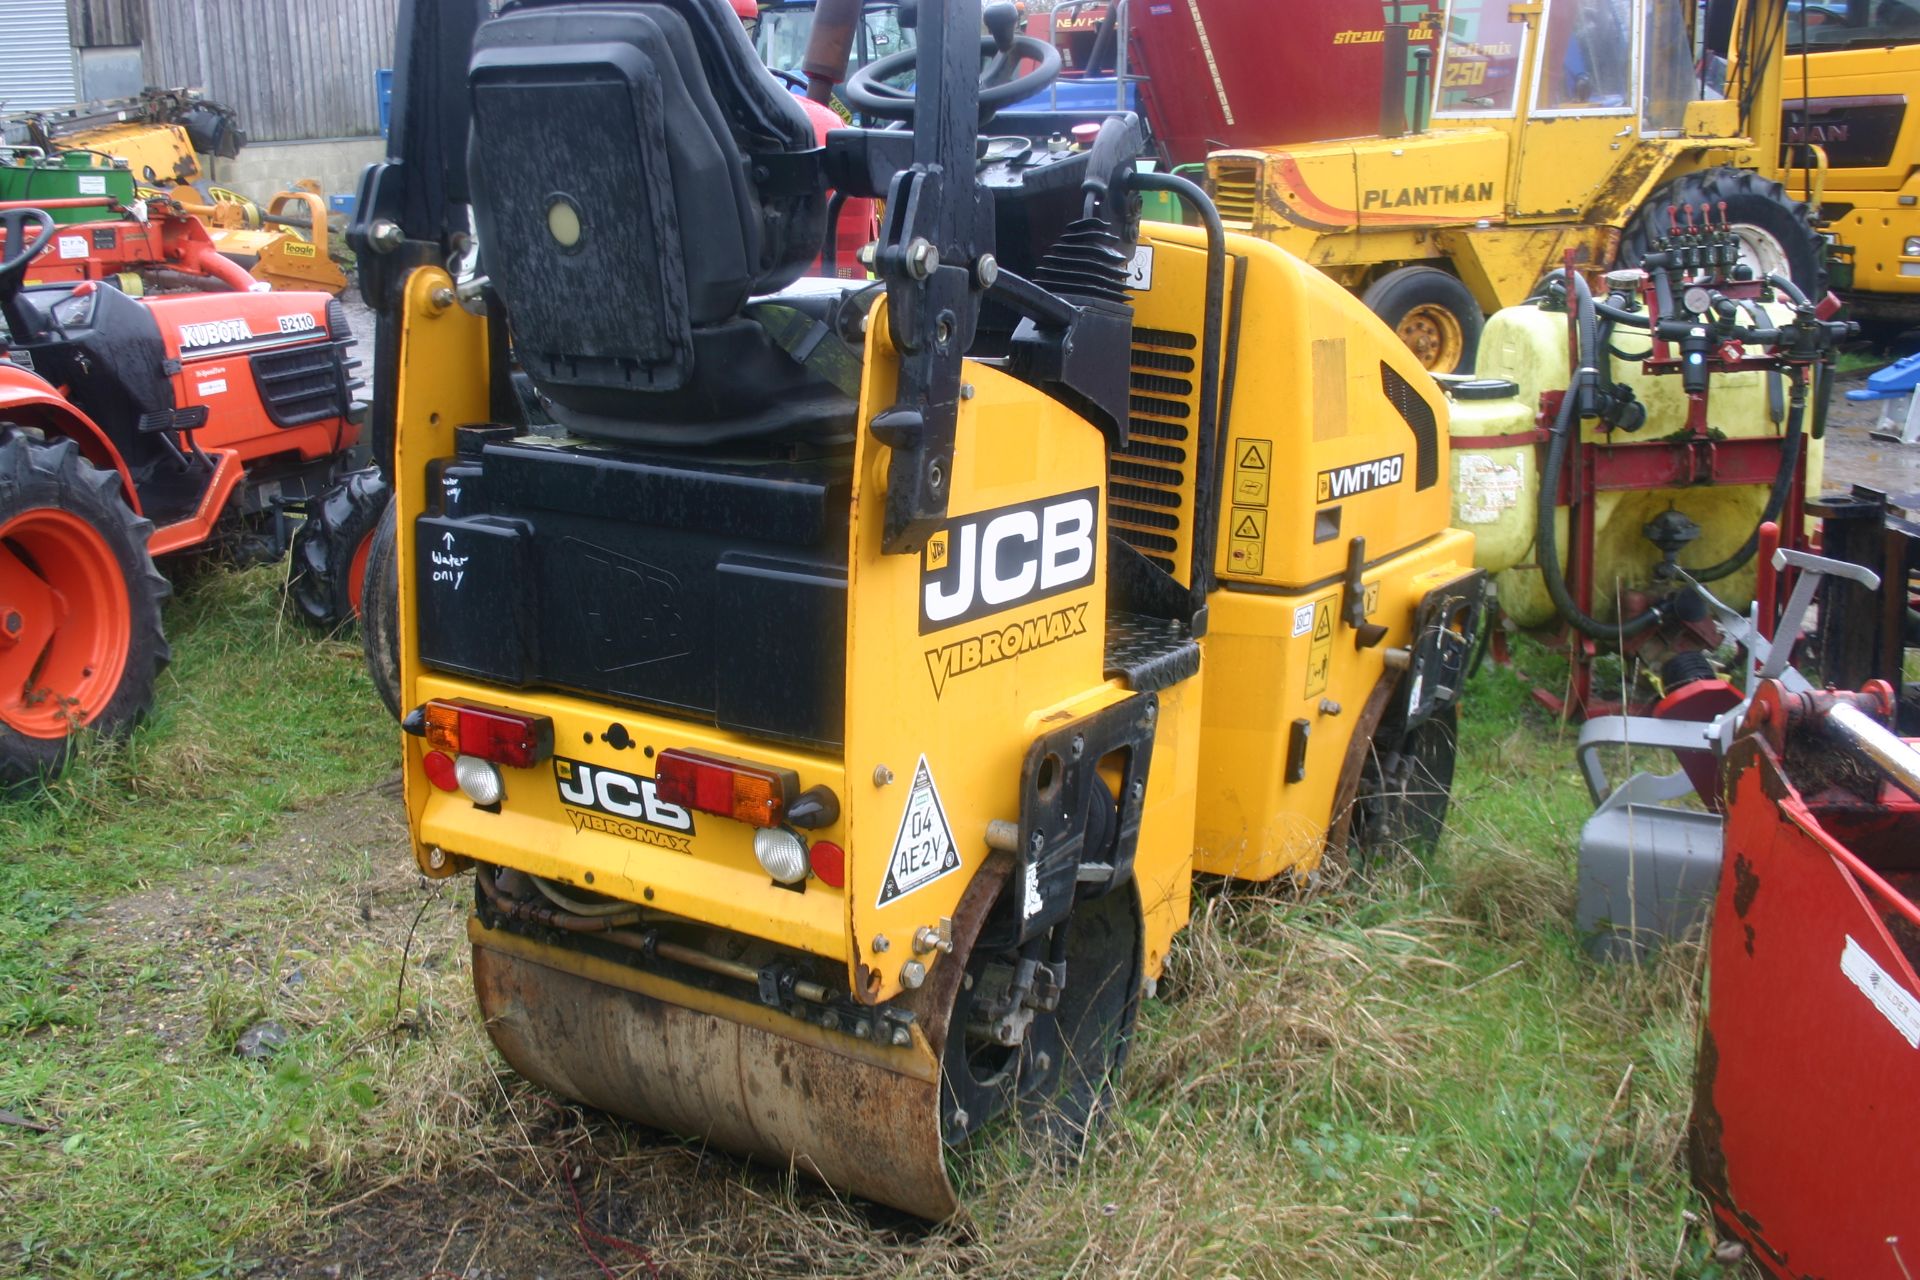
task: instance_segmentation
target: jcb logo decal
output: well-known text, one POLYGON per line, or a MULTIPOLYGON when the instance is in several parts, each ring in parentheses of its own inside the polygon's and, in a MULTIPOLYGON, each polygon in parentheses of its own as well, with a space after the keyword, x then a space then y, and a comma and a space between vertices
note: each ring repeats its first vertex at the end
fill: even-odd
POLYGON ((920 632, 924 634, 1011 609, 1090 584, 1094 580, 1097 542, 1097 490, 1088 490, 966 515, 931 535, 925 549, 921 579, 920 632))
POLYGON ((1404 473, 1404 454, 1388 457, 1320 472, 1317 485, 1317 501, 1323 503, 1353 496, 1365 492, 1399 483, 1404 473))
POLYGON ((654 779, 562 757, 555 757, 554 769, 558 793, 577 832, 591 829, 682 852, 691 852, 688 840, 695 828, 688 810, 659 800, 654 779))

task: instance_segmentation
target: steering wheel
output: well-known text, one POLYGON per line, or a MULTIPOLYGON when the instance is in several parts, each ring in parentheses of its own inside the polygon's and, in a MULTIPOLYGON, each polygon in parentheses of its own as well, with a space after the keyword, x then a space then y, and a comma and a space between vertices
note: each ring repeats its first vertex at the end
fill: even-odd
POLYGON ((772 75, 793 89, 804 93, 809 88, 809 82, 805 76, 795 71, 769 67, 768 69, 772 75))
POLYGON ((4 232, 4 239, 0 239, 0 250, 5 256, 0 258, 0 297, 9 297, 18 290, 30 262, 52 243, 56 224, 51 214, 39 208, 14 208, 0 212, 0 232, 4 232), (28 225, 33 225, 38 233, 29 244, 25 244, 28 225))
MULTIPOLYGON (((1000 108, 1037 93, 1058 78, 1062 63, 1057 47, 1033 37, 1013 34, 1010 26, 989 22, 995 33, 981 37, 982 66, 978 103, 982 120, 1000 108), (1008 79, 1010 69, 1031 58, 1039 63, 1031 72, 1008 79)), ((840 86, 839 95, 852 110, 881 119, 911 121, 914 115, 914 93, 885 83, 888 79, 917 69, 918 48, 909 48, 865 64, 840 86)))

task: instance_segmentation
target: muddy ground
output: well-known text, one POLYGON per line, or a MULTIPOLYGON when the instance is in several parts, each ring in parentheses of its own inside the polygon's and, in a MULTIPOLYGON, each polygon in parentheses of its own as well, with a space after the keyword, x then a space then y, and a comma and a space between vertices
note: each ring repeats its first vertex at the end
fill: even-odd
POLYGON ((1893 414, 1888 430, 1898 433, 1903 425, 1906 407, 1904 401, 1854 403, 1844 398, 1846 390, 1864 388, 1868 377, 1865 372, 1842 377, 1828 416, 1825 491, 1845 490, 1858 483, 1892 494, 1920 495, 1920 445, 1907 446, 1872 438, 1884 413, 1893 414))

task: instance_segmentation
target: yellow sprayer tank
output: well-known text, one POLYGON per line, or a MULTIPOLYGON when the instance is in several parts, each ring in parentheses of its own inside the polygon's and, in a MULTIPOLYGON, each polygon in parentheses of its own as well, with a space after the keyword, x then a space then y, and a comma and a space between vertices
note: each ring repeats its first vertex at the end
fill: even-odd
MULTIPOLYGON (((1525 303, 1501 310, 1486 323, 1474 379, 1450 386, 1454 526, 1475 533, 1476 565, 1494 574, 1500 609, 1512 621, 1526 628, 1550 627, 1558 616, 1535 559, 1535 529, 1542 449, 1536 442, 1541 395, 1569 387, 1568 316, 1525 303)), ((1690 518, 1702 531, 1677 557, 1682 568, 1715 564, 1737 551, 1748 538, 1768 502, 1769 483, 1599 492, 1595 497, 1593 617, 1609 623, 1619 618, 1622 593, 1651 588, 1662 553, 1642 530, 1670 507, 1690 518)), ((1786 429, 1788 388, 1781 374, 1743 370, 1715 375, 1710 381, 1707 415, 1713 441, 1781 437, 1786 429)), ((1687 403, 1678 375, 1645 373, 1641 361, 1615 357, 1609 377, 1628 386, 1647 411, 1646 425, 1636 432, 1607 431, 1597 419, 1583 424, 1581 442, 1630 446, 1686 437, 1687 403)), ((1709 585, 1716 597, 1743 610, 1754 596, 1756 561, 1709 585)), ((1804 447, 1808 493, 1818 494, 1824 443, 1811 437, 1811 415, 1804 447)), ((1616 330, 1611 345, 1630 354, 1647 350, 1646 334, 1616 330)), ((1567 508, 1560 506, 1555 540, 1562 569, 1569 572, 1567 508)), ((1776 322, 1791 315, 1785 307, 1765 306, 1776 322)))

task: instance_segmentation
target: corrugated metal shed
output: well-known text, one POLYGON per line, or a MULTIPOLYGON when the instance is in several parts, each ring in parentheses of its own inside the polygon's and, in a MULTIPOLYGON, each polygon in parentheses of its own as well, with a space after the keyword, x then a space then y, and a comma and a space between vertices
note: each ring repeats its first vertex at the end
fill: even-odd
POLYGON ((144 0, 66 0, 68 19, 73 47, 83 49, 137 45, 144 39, 144 0))
MULTIPOLYGON (((149 84, 201 88, 208 97, 234 107, 250 137, 256 142, 373 135, 380 132, 373 74, 378 67, 390 66, 398 0, 330 0, 324 5, 305 0, 147 0, 146 71, 149 84)), ((10 7, 20 0, 0 0, 0 7, 10 7)))
POLYGON ((17 111, 57 107, 71 104, 75 96, 74 59, 69 36, 66 0, 0 0, 0 110, 17 111))

